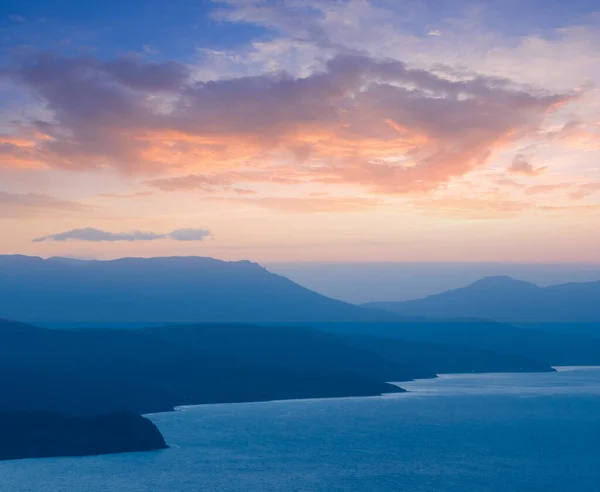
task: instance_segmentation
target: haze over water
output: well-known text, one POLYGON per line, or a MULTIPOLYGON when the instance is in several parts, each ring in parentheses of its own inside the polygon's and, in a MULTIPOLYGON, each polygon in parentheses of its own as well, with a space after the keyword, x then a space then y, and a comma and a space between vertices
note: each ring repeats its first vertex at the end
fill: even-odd
POLYGON ((402 383, 411 393, 380 397, 197 406, 152 416, 172 447, 163 452, 91 457, 0 462, 3 490, 14 492, 105 491, 151 492, 174 491, 343 491, 480 492, 597 492, 600 481, 600 459, 596 448, 600 434, 600 368, 566 368, 556 373, 443 376, 439 379, 402 383))

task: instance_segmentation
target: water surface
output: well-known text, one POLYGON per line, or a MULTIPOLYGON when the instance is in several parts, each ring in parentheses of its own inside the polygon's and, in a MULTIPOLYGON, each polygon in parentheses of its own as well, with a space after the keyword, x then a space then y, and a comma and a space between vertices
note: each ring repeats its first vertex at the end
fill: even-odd
POLYGON ((214 405, 185 408, 178 412, 151 415, 173 448, 166 451, 107 456, 0 462, 0 480, 2 492, 107 492, 291 491, 522 492, 598 492, 600 488, 600 368, 569 368, 556 373, 445 376, 439 379, 402 383, 412 393, 379 397, 214 405))

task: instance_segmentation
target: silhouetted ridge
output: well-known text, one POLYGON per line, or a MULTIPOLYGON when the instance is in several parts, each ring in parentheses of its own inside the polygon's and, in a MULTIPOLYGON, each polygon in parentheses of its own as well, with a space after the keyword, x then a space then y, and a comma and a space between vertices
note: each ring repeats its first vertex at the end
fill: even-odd
POLYGON ((0 412, 0 460, 70 456, 81 456, 159 450, 168 448, 159 430, 150 420, 138 415, 127 413, 109 414, 90 417, 76 417, 47 412, 29 412, 14 413, 0 412))
POLYGON ((436 373, 425 367, 406 364, 402 358, 386 358, 372 352, 366 348, 347 343, 344 339, 326 332, 304 328, 272 326, 228 325, 185 325, 143 329, 143 331, 175 345, 233 356, 305 375, 350 374, 360 377, 383 381, 401 382, 419 378, 429 378, 436 377, 436 373))
POLYGON ((176 406, 197 404, 260 401, 283 399, 368 396, 404 391, 396 386, 385 383, 383 376, 390 374, 409 380, 414 374, 401 365, 381 359, 377 356, 345 345, 330 335, 296 329, 290 339, 284 333, 278 341, 269 338, 271 330, 262 331, 260 327, 223 326, 194 331, 187 327, 173 327, 162 330, 118 330, 112 329, 50 330, 7 322, 0 325, 0 409, 5 411, 46 410, 71 414, 94 414, 118 411, 149 413, 171 410, 176 406), (291 341, 298 344, 298 350, 309 346, 314 356, 307 352, 298 354, 294 360, 286 361, 285 350, 292 356, 291 341), (247 329, 254 344, 245 350, 234 337, 247 329))

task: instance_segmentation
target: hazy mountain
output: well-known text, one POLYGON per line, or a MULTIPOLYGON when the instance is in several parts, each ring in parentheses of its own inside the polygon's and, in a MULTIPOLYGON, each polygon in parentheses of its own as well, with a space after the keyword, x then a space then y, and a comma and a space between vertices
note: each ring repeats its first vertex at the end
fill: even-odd
POLYGON ((600 338, 518 327, 503 323, 470 319, 464 319, 431 321, 424 319, 417 321, 398 323, 327 323, 315 325, 320 329, 343 335, 358 334, 365 334, 398 339, 405 341, 450 345, 480 350, 488 350, 499 354, 521 356, 553 366, 600 365, 600 338))
POLYGON ((426 316, 432 318, 480 318, 515 323, 569 323, 600 322, 600 282, 574 283, 557 285, 543 288, 531 283, 515 280, 509 277, 487 277, 466 287, 449 291, 417 300, 394 303, 371 303, 364 306, 380 309, 407 316, 426 316))
POLYGON ((23 256, 0 256, 0 317, 30 322, 105 322, 115 323, 138 322, 166 323, 197 322, 253 322, 369 321, 395 319, 389 313, 373 311, 328 298, 300 286, 281 276, 273 274, 257 264, 246 261, 226 262, 210 258, 188 257, 156 258, 128 258, 111 261, 85 261, 57 258, 45 259, 23 256))
POLYGON ((318 372, 322 374, 333 371, 356 373, 375 379, 399 382, 411 379, 435 377, 437 373, 486 372, 543 372, 552 370, 548 364, 522 356, 500 354, 496 352, 447 344, 412 342, 389 337, 380 337, 362 334, 333 334, 322 331, 285 327, 272 327, 233 325, 201 325, 197 326, 164 327, 147 329, 154 336, 162 338, 170 343, 187 347, 195 347, 254 360, 306 374, 318 372))
POLYGON ((484 277, 506 275, 531 282, 541 286, 546 286, 572 282, 590 282, 600 280, 600 264, 520 263, 466 262, 404 262, 354 261, 350 262, 338 261, 333 262, 320 261, 316 262, 283 262, 269 263, 265 265, 270 271, 284 276, 301 285, 331 297, 356 304, 363 304, 371 302, 397 302, 417 299, 468 285, 484 277))
POLYGON ((342 340, 350 345, 356 346, 390 360, 400 360, 412 367, 426 367, 437 374, 468 373, 519 372, 548 372, 553 370, 548 364, 521 355, 501 354, 491 350, 479 349, 458 345, 409 341, 394 338, 361 334, 341 335, 342 340))

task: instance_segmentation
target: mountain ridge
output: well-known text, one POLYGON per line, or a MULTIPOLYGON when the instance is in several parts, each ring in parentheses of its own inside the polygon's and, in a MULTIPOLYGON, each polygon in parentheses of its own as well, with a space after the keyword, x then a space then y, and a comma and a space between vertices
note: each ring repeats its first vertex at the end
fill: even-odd
POLYGON ((151 413, 171 410, 182 405, 354 396, 369 396, 405 391, 384 381, 383 376, 390 372, 406 380, 419 375, 400 365, 346 345, 327 334, 302 330, 295 330, 295 346, 286 345, 288 353, 305 349, 299 363, 290 363, 271 346, 270 331, 261 331, 260 327, 216 325, 224 340, 234 340, 219 347, 209 343, 210 339, 200 329, 184 340, 178 340, 177 333, 190 331, 190 327, 166 327, 166 336, 155 336, 153 329, 126 330, 108 329, 47 329, 14 322, 0 322, 0 394, 5 395, 0 401, 0 411, 49 411, 76 415, 126 411, 137 413, 151 413), (250 329, 255 346, 245 352, 234 347, 235 336, 241 329, 250 329), (309 350, 318 353, 330 353, 336 356, 316 364, 309 350))
POLYGON ((544 287, 540 287, 532 283, 514 279, 510 277, 486 277, 467 286, 447 291, 422 298, 403 302, 375 302, 362 305, 366 307, 384 310, 403 316, 427 316, 431 318, 466 318, 487 319, 502 322, 513 323, 600 322, 600 281, 586 282, 572 282, 544 287))
POLYGON ((225 322, 259 323, 264 322, 357 321, 391 321, 399 317, 383 311, 374 311, 324 296, 299 285, 284 277, 270 272, 261 265, 246 260, 229 262, 207 257, 124 258, 113 260, 81 260, 47 259, 17 255, 13 256, 0 256, 0 317, 34 323, 65 322, 130 322, 169 323, 225 322))

